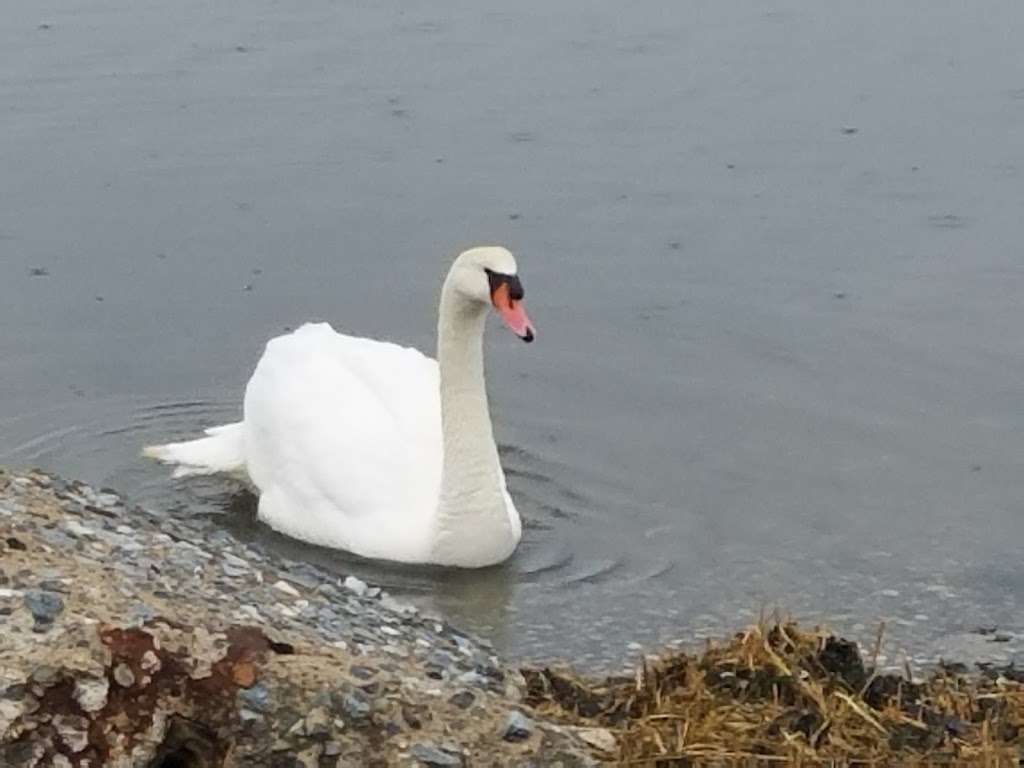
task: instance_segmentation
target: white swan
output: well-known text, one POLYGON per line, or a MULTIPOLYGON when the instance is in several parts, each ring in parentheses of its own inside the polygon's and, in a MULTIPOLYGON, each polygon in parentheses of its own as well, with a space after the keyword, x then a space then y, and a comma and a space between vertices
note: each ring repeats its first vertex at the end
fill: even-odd
POLYGON ((327 323, 309 324, 269 342, 246 388, 243 421, 210 429, 202 439, 145 448, 144 455, 176 465, 175 476, 224 472, 245 475, 260 492, 258 517, 279 532, 314 543, 347 550, 369 558, 476 568, 501 562, 512 554, 521 538, 521 520, 509 496, 493 436, 484 381, 482 339, 489 303, 512 331, 529 343, 534 332, 522 304, 523 293, 514 256, 502 247, 477 247, 462 253, 454 262, 443 285, 439 309, 437 362, 408 347, 336 333, 327 323))

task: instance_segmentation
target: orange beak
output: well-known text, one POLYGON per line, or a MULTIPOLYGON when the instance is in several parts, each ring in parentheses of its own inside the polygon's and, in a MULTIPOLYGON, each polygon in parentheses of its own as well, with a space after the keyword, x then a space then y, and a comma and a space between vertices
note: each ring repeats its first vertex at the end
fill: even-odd
POLYGON ((491 295, 493 306, 508 328, 526 342, 532 342, 534 338, 534 332, 533 327, 526 313, 521 300, 511 299, 509 285, 505 282, 501 282, 496 286, 491 295))

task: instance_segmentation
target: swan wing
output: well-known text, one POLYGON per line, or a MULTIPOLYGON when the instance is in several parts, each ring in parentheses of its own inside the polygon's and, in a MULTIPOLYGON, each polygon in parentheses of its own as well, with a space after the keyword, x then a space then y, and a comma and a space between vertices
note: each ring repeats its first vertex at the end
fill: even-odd
POLYGON ((283 533, 315 543, 348 549, 364 556, 413 561, 425 559, 429 553, 441 480, 442 446, 438 364, 418 351, 394 344, 340 334, 326 324, 307 324, 294 332, 271 340, 247 387, 245 398, 245 450, 249 475, 261 492, 260 517, 283 533))

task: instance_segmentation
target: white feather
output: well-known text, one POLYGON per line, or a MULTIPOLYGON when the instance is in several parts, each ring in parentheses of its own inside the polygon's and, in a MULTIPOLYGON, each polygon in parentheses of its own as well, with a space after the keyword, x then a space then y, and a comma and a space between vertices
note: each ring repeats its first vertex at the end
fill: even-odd
POLYGON ((247 387, 245 397, 246 453, 249 476, 262 492, 259 517, 280 532, 315 543, 351 550, 363 555, 406 561, 427 560, 441 483, 442 447, 438 366, 435 361, 415 350, 388 343, 338 334, 328 324, 314 324, 270 341, 247 387))
POLYGON ((219 473, 244 474, 246 465, 244 449, 244 423, 235 423, 207 429, 205 433, 208 437, 190 441, 147 447, 142 451, 145 456, 167 463, 177 464, 173 474, 175 478, 197 475, 207 475, 219 473))

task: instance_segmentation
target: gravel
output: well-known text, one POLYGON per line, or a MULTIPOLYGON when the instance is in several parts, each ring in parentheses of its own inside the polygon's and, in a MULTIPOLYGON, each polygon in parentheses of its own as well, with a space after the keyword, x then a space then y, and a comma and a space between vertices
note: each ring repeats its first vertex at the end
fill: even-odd
POLYGON ((198 743, 226 768, 289 764, 333 768, 352 765, 420 765, 453 766, 484 764, 590 765, 589 748, 567 729, 523 714, 524 680, 485 643, 353 576, 342 578, 240 541, 204 517, 155 512, 132 504, 114 493, 38 472, 16 474, 0 471, 0 765, 156 765, 157 755, 198 743))
POLYGON ((24 602, 32 615, 37 627, 49 626, 64 609, 64 602, 58 594, 41 589, 33 589, 26 592, 24 596, 24 602))

